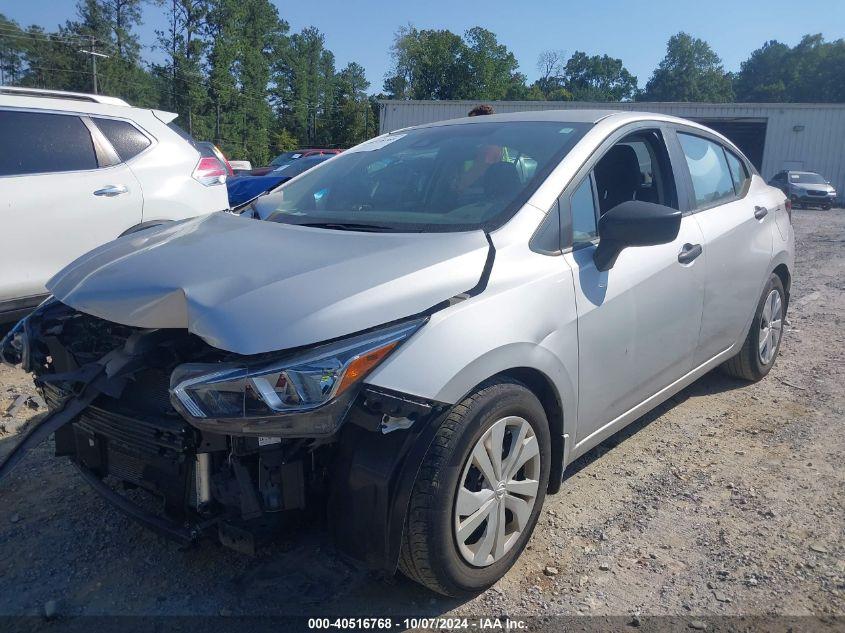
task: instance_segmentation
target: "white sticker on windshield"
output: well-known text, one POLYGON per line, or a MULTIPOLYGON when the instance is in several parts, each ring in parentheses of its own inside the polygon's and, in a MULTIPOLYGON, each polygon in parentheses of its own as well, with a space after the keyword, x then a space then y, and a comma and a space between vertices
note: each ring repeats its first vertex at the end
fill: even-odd
POLYGON ((292 159, 296 159, 301 157, 302 155, 303 154, 296 153, 291 156, 292 159))
POLYGON ((280 443, 282 441, 280 437, 274 437, 258 436, 258 446, 265 446, 280 443))
POLYGON ((407 134, 389 134, 383 136, 374 138, 348 150, 344 153, 368 151, 373 151, 384 147, 404 137, 407 134))

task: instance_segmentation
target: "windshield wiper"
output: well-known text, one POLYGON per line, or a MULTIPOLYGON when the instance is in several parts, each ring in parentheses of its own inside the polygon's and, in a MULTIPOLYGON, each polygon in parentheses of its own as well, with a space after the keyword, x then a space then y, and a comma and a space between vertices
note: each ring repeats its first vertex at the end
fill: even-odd
POLYGON ((372 224, 358 223, 336 222, 325 221, 327 222, 318 222, 296 223, 295 226, 301 226, 339 230, 370 232, 395 232, 396 228, 372 224))

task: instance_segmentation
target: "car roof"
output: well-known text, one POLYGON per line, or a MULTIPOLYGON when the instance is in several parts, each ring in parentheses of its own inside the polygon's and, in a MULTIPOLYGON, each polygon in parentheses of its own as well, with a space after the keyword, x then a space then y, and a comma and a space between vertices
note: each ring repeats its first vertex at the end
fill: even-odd
POLYGON ((661 113, 605 109, 588 109, 573 108, 567 109, 524 111, 450 119, 406 127, 402 131, 417 129, 453 125, 478 124, 492 122, 537 122, 583 123, 596 124, 602 121, 613 119, 620 123, 637 121, 641 120, 673 122, 712 131, 705 127, 692 121, 661 113))
POLYGON ((0 90, 0 106, 60 112, 89 114, 132 118, 139 112, 153 112, 160 121, 166 124, 174 120, 178 115, 174 113, 135 107, 120 98, 93 94, 2 86, 0 90))
POLYGON ((556 110, 525 111, 450 119, 417 125, 407 129, 413 129, 454 125, 472 124, 498 122, 545 121, 575 123, 595 123, 613 114, 619 113, 619 111, 605 110, 571 109, 556 110))

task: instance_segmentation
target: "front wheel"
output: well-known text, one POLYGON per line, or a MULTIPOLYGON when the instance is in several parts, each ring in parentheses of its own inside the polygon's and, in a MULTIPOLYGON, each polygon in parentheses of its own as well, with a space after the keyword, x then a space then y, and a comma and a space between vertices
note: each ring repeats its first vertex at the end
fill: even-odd
POLYGON ((413 489, 407 517, 399 569, 408 577, 439 593, 450 596, 472 595, 492 585, 508 571, 525 547, 536 524, 548 484, 551 456, 549 427, 544 409, 535 395, 523 385, 513 382, 495 382, 483 386, 455 407, 439 429, 425 457, 413 489))
POLYGON ((770 277, 760 299, 747 337, 738 354, 724 363, 722 367, 731 376, 750 381, 758 381, 767 375, 774 364, 778 353, 782 337, 786 306, 784 287, 780 278, 774 272, 770 277))

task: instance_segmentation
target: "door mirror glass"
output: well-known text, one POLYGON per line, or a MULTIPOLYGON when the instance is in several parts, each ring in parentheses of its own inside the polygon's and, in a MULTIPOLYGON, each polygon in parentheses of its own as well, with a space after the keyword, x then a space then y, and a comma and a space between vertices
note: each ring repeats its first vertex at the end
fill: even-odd
POLYGON ((612 208, 600 218, 598 227, 599 235, 599 243, 594 255, 594 260, 598 269, 604 271, 612 267, 621 251, 626 247, 647 246, 669 243, 675 240, 679 232, 682 215, 681 211, 662 205, 631 199, 612 208))

